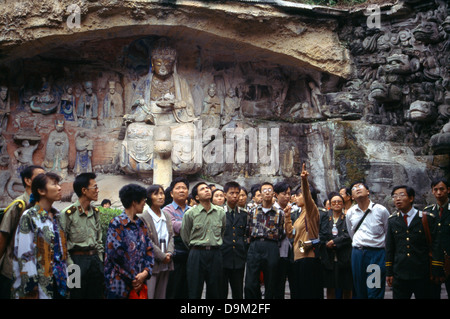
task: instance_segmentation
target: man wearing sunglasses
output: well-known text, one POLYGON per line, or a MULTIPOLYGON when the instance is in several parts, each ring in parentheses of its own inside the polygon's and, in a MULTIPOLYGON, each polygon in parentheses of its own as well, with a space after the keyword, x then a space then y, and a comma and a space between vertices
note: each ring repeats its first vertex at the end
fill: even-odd
POLYGON ((372 202, 369 197, 370 194, 368 186, 362 182, 354 182, 351 186, 352 196, 356 204, 347 211, 346 220, 348 231, 352 239, 352 259, 351 257, 355 297, 357 299, 383 299, 385 291, 385 236, 387 232, 388 220, 390 214, 384 206, 372 202))

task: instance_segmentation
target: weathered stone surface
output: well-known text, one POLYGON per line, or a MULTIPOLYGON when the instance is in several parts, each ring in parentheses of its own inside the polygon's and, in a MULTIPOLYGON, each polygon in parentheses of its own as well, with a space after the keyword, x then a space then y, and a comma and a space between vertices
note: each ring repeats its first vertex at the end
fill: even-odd
POLYGON ((352 72, 346 51, 341 45, 335 30, 337 26, 336 21, 319 15, 318 18, 310 18, 306 15, 299 19, 297 15, 287 13, 273 6, 235 3, 231 4, 195 1, 177 1, 176 5, 165 5, 158 1, 59 1, 47 0, 38 2, 31 1, 7 1, 3 8, 1 23, 3 30, 0 40, 2 51, 1 60, 6 61, 19 58, 28 58, 67 45, 78 45, 79 41, 91 43, 100 40, 140 37, 152 34, 171 38, 176 42, 185 42, 191 44, 183 48, 193 54, 192 63, 199 54, 227 60, 233 62, 237 59, 244 61, 266 59, 276 63, 314 68, 339 76, 346 77, 352 72), (77 5, 81 12, 80 27, 69 28, 67 21, 75 23, 70 10, 70 5, 77 5))
MULTIPOLYGON (((138 99, 145 96, 146 79, 151 72, 151 52, 160 38, 166 38, 178 51, 177 72, 185 78, 192 95, 195 116, 212 122, 196 132, 201 135, 200 164, 186 165, 186 159, 198 158, 194 153, 187 157, 189 143, 183 144, 171 153, 172 174, 192 172, 191 180, 205 179, 220 184, 233 179, 248 187, 256 182, 288 180, 293 186, 299 183, 298 175, 302 162, 306 162, 311 173, 311 182, 320 192, 321 201, 332 191, 357 179, 366 179, 374 199, 390 206, 390 189, 397 183, 408 184, 416 188, 418 206, 430 202, 429 183, 434 176, 449 176, 448 105, 449 101, 450 27, 447 2, 441 1, 409 1, 381 6, 379 27, 370 27, 363 5, 354 10, 317 7, 280 1, 275 4, 247 1, 237 2, 185 1, 168 2, 154 1, 8 1, 3 1, 0 16, 0 86, 8 88, 6 97, 0 96, 1 109, 11 108, 2 114, 3 135, 11 163, 0 164, 0 188, 11 189, 11 194, 0 199, 5 204, 20 190, 17 180, 18 168, 13 156, 26 135, 37 148, 31 157, 35 164, 43 164, 47 140, 61 109, 77 111, 82 104, 87 82, 92 81, 92 91, 97 100, 97 113, 88 118, 66 117, 65 128, 69 141, 68 175, 63 182, 64 200, 70 200, 76 155, 75 142, 77 133, 84 132, 92 139, 92 169, 100 175, 100 198, 110 197, 117 203, 116 192, 123 183, 137 181, 145 185, 153 181, 153 175, 139 176, 133 169, 127 170, 122 162, 123 149, 126 127, 105 119, 103 106, 109 102, 111 82, 115 83, 115 92, 123 103, 123 114, 130 114, 138 99), (219 120, 204 113, 210 84, 216 88, 215 106, 220 106, 219 120), (61 101, 56 110, 49 106, 54 101, 61 101), (225 98, 231 89, 234 101, 225 98), (238 136, 227 138, 227 129, 238 136)), ((190 128, 170 132, 191 140, 190 128)), ((146 162, 152 170, 151 155, 146 162)))

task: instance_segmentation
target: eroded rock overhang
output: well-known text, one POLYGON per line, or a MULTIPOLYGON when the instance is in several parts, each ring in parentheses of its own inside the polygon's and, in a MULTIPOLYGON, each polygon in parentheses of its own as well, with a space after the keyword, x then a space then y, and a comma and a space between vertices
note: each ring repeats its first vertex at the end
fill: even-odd
POLYGON ((86 42, 104 42, 121 38, 137 38, 151 35, 168 37, 192 54, 200 47, 204 55, 214 60, 238 62, 245 61, 264 61, 289 67, 314 69, 347 79, 352 73, 352 67, 347 50, 339 40, 336 30, 338 26, 337 20, 348 13, 344 10, 335 10, 323 7, 291 4, 287 5, 285 1, 275 1, 271 4, 263 4, 254 2, 166 1, 47 1, 38 2, 34 1, 6 1, 0 20, 0 63, 4 64, 13 60, 28 58, 57 51, 61 58, 66 54, 70 57, 72 50, 86 42))

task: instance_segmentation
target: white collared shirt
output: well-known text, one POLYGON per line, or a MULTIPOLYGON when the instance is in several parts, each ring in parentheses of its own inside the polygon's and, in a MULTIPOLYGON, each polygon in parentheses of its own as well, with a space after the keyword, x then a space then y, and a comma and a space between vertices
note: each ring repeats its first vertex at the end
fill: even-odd
MULTIPOLYGON (((417 208, 416 210, 413 206, 412 208, 407 214, 406 212, 407 218, 407 226, 409 226, 412 220, 415 216, 417 212, 417 208)), ((402 213, 401 212, 402 216, 402 217, 406 214, 402 213)))
POLYGON ((352 247, 360 247, 383 248, 385 247, 385 234, 387 233, 388 221, 390 214, 386 208, 380 204, 376 204, 370 201, 369 206, 370 211, 356 233, 353 232, 362 217, 363 217, 364 213, 357 204, 353 206, 347 211, 346 220, 348 231, 352 239, 352 247))
MULTIPOLYGON (((167 250, 168 240, 169 235, 168 235, 166 218, 164 213, 161 209, 161 216, 156 215, 151 208, 147 206, 147 211, 150 215, 152 218, 158 237, 159 241, 163 240, 165 243, 165 250, 167 250)), ((163 248, 162 246, 161 249, 163 248)))

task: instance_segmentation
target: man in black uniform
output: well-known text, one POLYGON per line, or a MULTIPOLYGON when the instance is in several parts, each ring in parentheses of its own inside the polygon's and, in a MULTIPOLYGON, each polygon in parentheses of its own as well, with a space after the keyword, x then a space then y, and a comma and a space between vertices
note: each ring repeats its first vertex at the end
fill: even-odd
MULTIPOLYGON (((439 178, 432 181, 431 188, 432 192, 436 199, 437 204, 430 205, 424 208, 424 210, 434 215, 437 221, 437 230, 439 243, 445 258, 449 258, 450 250, 450 205, 449 201, 450 191, 450 184, 448 180, 444 178, 439 178)), ((440 298, 441 288, 441 283, 433 284, 433 298, 440 298)), ((448 294, 450 290, 450 275, 446 279, 442 278, 445 284, 447 293, 448 294)))
POLYGON ((223 238, 223 242, 221 249, 223 260, 223 283, 222 298, 226 300, 228 293, 228 284, 230 284, 233 299, 243 299, 243 283, 247 248, 245 232, 247 221, 247 212, 243 209, 237 206, 240 190, 240 185, 236 182, 227 182, 224 186, 226 205, 225 209, 226 213, 226 229, 223 238))
POLYGON ((413 207, 415 192, 411 187, 404 185, 393 187, 392 195, 397 211, 390 216, 388 222, 388 231, 386 235, 386 278, 388 286, 393 287, 393 299, 410 299, 413 293, 416 299, 423 299, 431 297, 431 279, 442 276, 443 268, 443 257, 439 249, 439 245, 436 234, 437 226, 435 215, 425 212, 419 211, 413 207), (430 265, 429 254, 430 248, 432 253, 431 272, 431 278, 430 277, 430 265), (428 228, 431 236, 430 247, 427 238, 427 232, 426 228, 428 228), (424 227, 424 220, 428 222, 429 227, 424 227))

